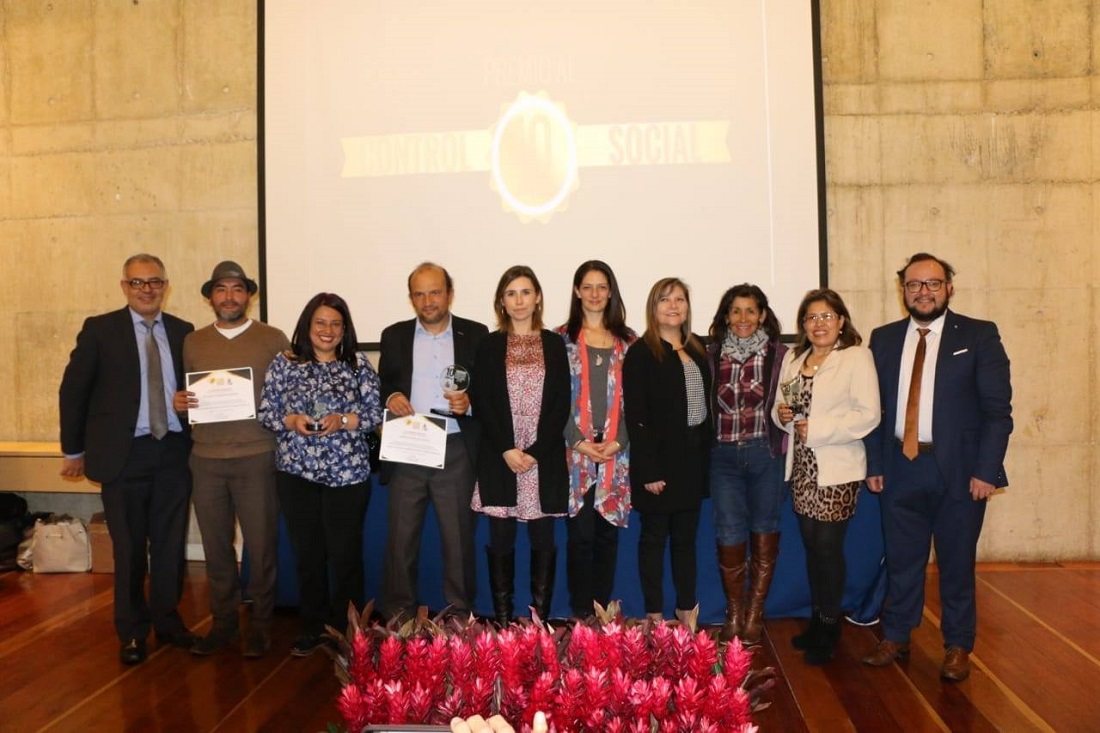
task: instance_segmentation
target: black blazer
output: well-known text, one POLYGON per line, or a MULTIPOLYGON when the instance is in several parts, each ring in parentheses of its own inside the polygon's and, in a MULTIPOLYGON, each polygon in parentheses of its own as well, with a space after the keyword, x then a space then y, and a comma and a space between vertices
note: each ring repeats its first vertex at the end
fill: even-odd
MULTIPOLYGON (((391 394, 398 393, 410 396, 413 371, 413 347, 416 318, 390 325, 382 332, 380 346, 379 375, 381 382, 381 399, 384 407, 391 394)), ((454 341, 454 361, 470 370, 472 378, 471 388, 477 381, 474 363, 479 345, 488 332, 487 327, 480 323, 452 315, 451 327, 454 341)), ((480 430, 477 421, 467 416, 458 417, 462 438, 471 460, 475 460, 478 452, 480 430)), ((391 478, 395 464, 383 460, 380 472, 380 482, 384 484, 391 478)))
MULTIPOLYGON (((504 451, 516 448, 506 374, 506 332, 497 331, 490 334, 482 343, 476 359, 477 378, 470 384, 474 413, 483 430, 477 469, 479 495, 484 506, 515 506, 517 502, 517 477, 509 468, 503 458, 504 451)), ((565 343, 561 336, 547 330, 541 330, 541 338, 546 369, 536 439, 525 451, 538 461, 539 487, 541 510, 547 514, 562 514, 568 510, 569 477, 566 459, 564 428, 570 414, 570 375, 565 343)))
MULTIPOLYGON (((628 350, 623 367, 624 407, 631 444, 630 461, 632 507, 640 511, 665 513, 698 510, 707 491, 707 464, 713 424, 710 418, 692 429, 687 426, 687 394, 682 363, 670 344, 662 340, 664 358, 659 362, 643 339, 639 339, 628 350), (649 493, 643 484, 664 480, 667 486, 660 495, 649 493)), ((712 378, 707 356, 689 353, 702 375, 706 395, 710 395, 712 378)))
MULTIPOLYGON (((129 307, 85 319, 63 376, 59 392, 61 445, 63 453, 70 455, 84 452, 86 477, 103 484, 115 479, 123 469, 133 441, 140 406, 141 384, 140 360, 131 313, 129 307)), ((182 347, 185 336, 195 329, 192 324, 162 312, 177 383, 183 385, 182 347)), ((181 420, 185 435, 190 435, 186 420, 181 420)))

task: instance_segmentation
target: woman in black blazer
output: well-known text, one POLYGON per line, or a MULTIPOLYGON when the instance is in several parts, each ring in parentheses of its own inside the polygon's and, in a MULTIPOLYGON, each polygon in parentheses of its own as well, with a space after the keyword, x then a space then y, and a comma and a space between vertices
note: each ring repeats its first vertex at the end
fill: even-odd
POLYGON ((489 517, 490 543, 487 552, 495 616, 500 625, 510 623, 513 609, 515 544, 518 521, 526 521, 531 548, 530 582, 533 608, 541 620, 549 616, 555 573, 554 517, 566 515, 569 486, 564 428, 569 415, 570 381, 565 345, 560 336, 542 328, 542 289, 532 269, 515 265, 503 274, 497 288, 494 303, 499 329, 482 340, 475 363, 477 379, 470 384, 473 412, 482 427, 475 491, 471 507, 489 517))
POLYGON ((631 465, 632 503, 642 519, 637 559, 647 617, 657 621, 663 618, 663 562, 666 543, 670 544, 673 579, 676 590, 676 616, 682 619, 696 606, 696 561, 695 546, 701 501, 706 492, 706 466, 709 443, 707 400, 711 380, 704 345, 690 330, 690 303, 687 286, 677 278, 665 278, 653 285, 647 301, 646 330, 642 338, 631 346, 623 363, 624 406, 631 443, 631 465))

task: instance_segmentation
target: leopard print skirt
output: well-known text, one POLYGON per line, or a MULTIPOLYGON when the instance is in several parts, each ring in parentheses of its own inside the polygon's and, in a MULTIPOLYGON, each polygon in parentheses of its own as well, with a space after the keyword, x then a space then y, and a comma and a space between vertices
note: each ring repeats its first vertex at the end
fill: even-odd
MULTIPOLYGON (((834 522, 848 520, 854 515, 859 489, 862 482, 857 481, 828 486, 818 486, 818 468, 815 454, 812 449, 807 447, 795 431, 794 436, 791 487, 793 509, 795 513, 815 520, 834 522)), ((812 386, 812 379, 805 379, 803 388, 807 417, 810 409, 812 386)))

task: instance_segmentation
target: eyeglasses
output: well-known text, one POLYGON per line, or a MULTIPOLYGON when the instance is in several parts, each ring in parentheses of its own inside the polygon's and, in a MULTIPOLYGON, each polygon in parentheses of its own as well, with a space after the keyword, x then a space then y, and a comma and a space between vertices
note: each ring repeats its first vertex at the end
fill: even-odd
POLYGON ((166 285, 167 281, 163 279, 157 278, 144 279, 138 278, 135 278, 125 281, 131 290, 140 291, 148 288, 153 291, 159 291, 166 285))
POLYGON ((807 325, 821 323, 830 323, 838 318, 837 314, 830 312, 809 314, 803 318, 803 324, 807 325))
POLYGON ((932 280, 912 281, 908 281, 904 283, 905 290, 912 294, 920 293, 922 287, 926 287, 928 291, 934 293, 940 291, 946 280, 938 279, 930 279, 932 280))

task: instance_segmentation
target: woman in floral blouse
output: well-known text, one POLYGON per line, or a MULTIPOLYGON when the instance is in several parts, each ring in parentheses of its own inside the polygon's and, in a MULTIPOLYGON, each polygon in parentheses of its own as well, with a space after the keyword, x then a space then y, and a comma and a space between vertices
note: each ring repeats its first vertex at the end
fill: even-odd
POLYGON ((297 562, 303 632, 290 650, 293 656, 307 656, 323 643, 324 624, 341 627, 350 600, 361 606, 365 599, 362 551, 363 523, 370 495, 370 466, 366 433, 380 424, 382 416, 378 376, 364 354, 356 351, 357 338, 346 302, 336 294, 320 293, 309 301, 299 317, 289 351, 279 354, 268 368, 259 409, 260 423, 277 434, 277 490, 297 562), (334 587, 329 587, 330 570, 334 587))
POLYGON ((577 619, 592 616, 594 600, 606 608, 613 590, 620 528, 626 527, 631 509, 628 442, 622 399, 622 360, 635 335, 625 322, 625 310, 613 270, 603 261, 593 260, 585 262, 575 271, 568 323, 559 329, 565 339, 570 366, 572 415, 564 430, 571 470, 566 568, 572 613, 577 619))

